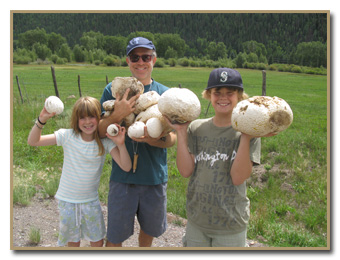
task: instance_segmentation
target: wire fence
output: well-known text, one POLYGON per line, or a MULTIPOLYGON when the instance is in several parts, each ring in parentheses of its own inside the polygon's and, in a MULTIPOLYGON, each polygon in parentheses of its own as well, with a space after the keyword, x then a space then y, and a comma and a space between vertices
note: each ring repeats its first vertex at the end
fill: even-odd
POLYGON ((83 70, 80 75, 78 70, 72 70, 72 68, 67 70, 63 69, 60 70, 56 69, 53 67, 42 67, 34 72, 27 70, 13 71, 13 102, 22 103, 45 100, 49 96, 59 96, 61 100, 65 100, 69 98, 77 98, 81 96, 92 96, 99 99, 101 96, 105 87, 113 78, 108 77, 108 75, 100 75, 93 73, 90 71, 84 73, 83 70))

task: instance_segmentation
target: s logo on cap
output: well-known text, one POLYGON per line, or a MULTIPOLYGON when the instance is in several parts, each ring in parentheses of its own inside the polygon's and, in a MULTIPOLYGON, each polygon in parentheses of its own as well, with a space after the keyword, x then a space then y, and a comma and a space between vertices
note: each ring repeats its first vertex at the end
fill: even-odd
POLYGON ((227 81, 228 77, 228 72, 224 71, 223 71, 220 76, 220 82, 224 82, 223 83, 227 81))

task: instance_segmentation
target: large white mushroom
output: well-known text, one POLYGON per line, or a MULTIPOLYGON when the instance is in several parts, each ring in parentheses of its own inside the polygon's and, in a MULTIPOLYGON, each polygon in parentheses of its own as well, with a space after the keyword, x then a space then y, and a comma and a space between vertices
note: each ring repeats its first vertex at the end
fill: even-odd
POLYGON ((156 91, 148 91, 148 92, 141 94, 137 100, 136 101, 135 109, 134 113, 137 115, 141 112, 145 110, 151 106, 158 103, 160 96, 156 91))
POLYGON ((235 130, 254 136, 264 136, 270 133, 278 133, 288 128, 291 124, 293 120, 293 113, 289 105, 286 101, 282 99, 277 97, 261 96, 255 96, 244 100, 240 101, 233 110, 231 120, 232 126, 235 130))
POLYGON ((136 95, 140 93, 141 95, 144 91, 144 85, 134 77, 115 77, 113 81, 112 80, 111 92, 112 90, 112 95, 115 99, 117 92, 121 98, 129 87, 130 89, 127 99, 130 99, 131 97, 136 95))
POLYGON ((114 107, 115 100, 108 100, 104 102, 103 103, 102 105, 105 111, 113 111, 114 107))
POLYGON ((160 98, 158 102, 158 107, 160 112, 164 115, 169 118, 172 123, 184 123, 188 121, 192 121, 198 118, 201 112, 201 107, 200 102, 197 96, 191 90, 184 88, 171 88, 163 93, 160 98))
POLYGON ((62 113, 64 109, 64 105, 62 101, 56 96, 49 96, 45 101, 45 109, 46 109, 48 113, 53 113, 55 112, 57 116, 58 115, 62 113))
POLYGON ((114 124, 110 124, 107 129, 107 133, 111 136, 116 136, 119 132, 119 131, 118 127, 114 124))
POLYGON ((155 138, 159 137, 162 133, 164 128, 163 125, 162 121, 159 118, 153 117, 149 119, 148 119, 146 123, 148 135, 153 138, 155 138))
POLYGON ((138 121, 142 122, 147 125, 147 131, 150 137, 156 138, 159 137, 162 132, 169 131, 171 130, 168 126, 161 112, 159 111, 158 104, 154 104, 148 108, 144 111, 140 112, 136 117, 135 122, 138 121), (158 120, 153 120, 156 119, 158 120))
POLYGON ((144 123, 140 121, 135 121, 128 129, 128 136, 131 138, 142 138, 140 137, 144 136, 144 129, 145 125, 144 123))

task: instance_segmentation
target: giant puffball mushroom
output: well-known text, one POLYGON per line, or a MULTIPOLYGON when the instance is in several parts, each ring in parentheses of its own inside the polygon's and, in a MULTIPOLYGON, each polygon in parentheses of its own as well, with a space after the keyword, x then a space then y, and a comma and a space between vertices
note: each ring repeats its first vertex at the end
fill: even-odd
POLYGON ((155 117, 148 119, 146 123, 148 135, 153 138, 156 138, 160 136, 163 131, 163 125, 160 119, 155 117))
POLYGON ((140 93, 141 95, 144 91, 144 85, 134 77, 115 77, 112 83, 111 89, 113 98, 116 98, 116 93, 118 93, 120 97, 124 97, 123 96, 128 88, 130 88, 127 99, 129 100, 131 97, 136 95, 140 93))
POLYGON ((64 109, 64 105, 62 101, 56 96, 50 96, 45 100, 45 104, 44 106, 48 113, 56 113, 56 115, 58 115, 62 113, 64 109))
POLYGON ((148 91, 148 92, 141 94, 137 100, 136 99, 135 109, 134 113, 137 115, 141 112, 145 110, 149 107, 155 104, 157 104, 160 97, 160 95, 155 91, 148 91))
POLYGON ((102 104, 105 111, 113 111, 114 107, 115 100, 108 100, 104 102, 102 103, 104 104, 102 104))
POLYGON ((144 123, 140 121, 135 121, 128 129, 128 136, 131 138, 142 138, 140 137, 144 136, 144 129, 145 125, 144 123))
POLYGON ((274 97, 264 96, 255 96, 244 100, 240 101, 233 110, 231 119, 232 127, 236 130, 252 136, 257 136, 259 137, 264 136, 270 133, 278 133, 288 128, 291 124, 293 120, 293 113, 288 103, 284 100, 275 96, 274 97))
POLYGON ((123 120, 125 124, 125 125, 127 128, 133 124, 135 120, 135 114, 133 113, 131 113, 123 119, 123 120))
MULTIPOLYGON (((151 126, 149 122, 149 127, 147 127, 147 131, 149 135, 154 138, 159 137, 159 136, 162 132, 170 132, 171 130, 168 125, 163 116, 161 112, 159 111, 158 104, 155 104, 151 106, 144 111, 140 112, 136 117, 135 122, 138 121, 140 121, 146 124, 148 123, 146 122, 152 118, 157 118, 160 122, 163 128, 159 129, 158 126, 156 130, 150 129, 154 126, 153 125, 152 123, 151 126), (160 133, 158 136, 154 137, 155 136, 160 130, 160 133), (152 132, 151 135, 150 134, 150 132, 152 132)), ((157 123, 153 124, 156 125, 160 125, 157 123)))
POLYGON ((107 129, 107 133, 111 136, 116 136, 119 132, 119 131, 118 127, 114 124, 110 124, 107 129))
POLYGON ((103 118, 109 117, 111 115, 112 111, 105 111, 103 115, 103 118))
POLYGON ((161 118, 162 118, 162 115, 160 111, 159 112, 158 104, 155 104, 151 106, 144 111, 140 112, 136 117, 135 121, 141 121, 145 123, 146 123, 147 120, 154 117, 161 118))
POLYGON ((198 118, 201 112, 201 107, 200 102, 198 98, 191 90, 184 88, 171 88, 164 92, 161 96, 158 102, 158 107, 160 112, 165 116, 169 118, 172 123, 184 123, 188 121, 192 121, 198 118))

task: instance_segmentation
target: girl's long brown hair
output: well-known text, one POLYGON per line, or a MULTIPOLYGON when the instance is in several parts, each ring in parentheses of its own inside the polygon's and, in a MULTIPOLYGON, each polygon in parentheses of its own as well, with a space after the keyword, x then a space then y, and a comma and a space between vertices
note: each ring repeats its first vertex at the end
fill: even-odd
MULTIPOLYGON (((80 134, 81 132, 80 128, 78 123, 80 118, 89 117, 96 117, 96 118, 98 122, 99 123, 101 116, 101 106, 100 102, 96 99, 92 97, 86 96, 87 97, 82 97, 77 100, 73 108, 71 119, 71 127, 75 132, 76 134, 80 134)), ((99 151, 98 155, 100 156, 105 154, 104 146, 103 145, 100 139, 98 129, 98 125, 97 127, 97 131, 94 132, 94 138, 98 145, 99 149, 99 151)))

